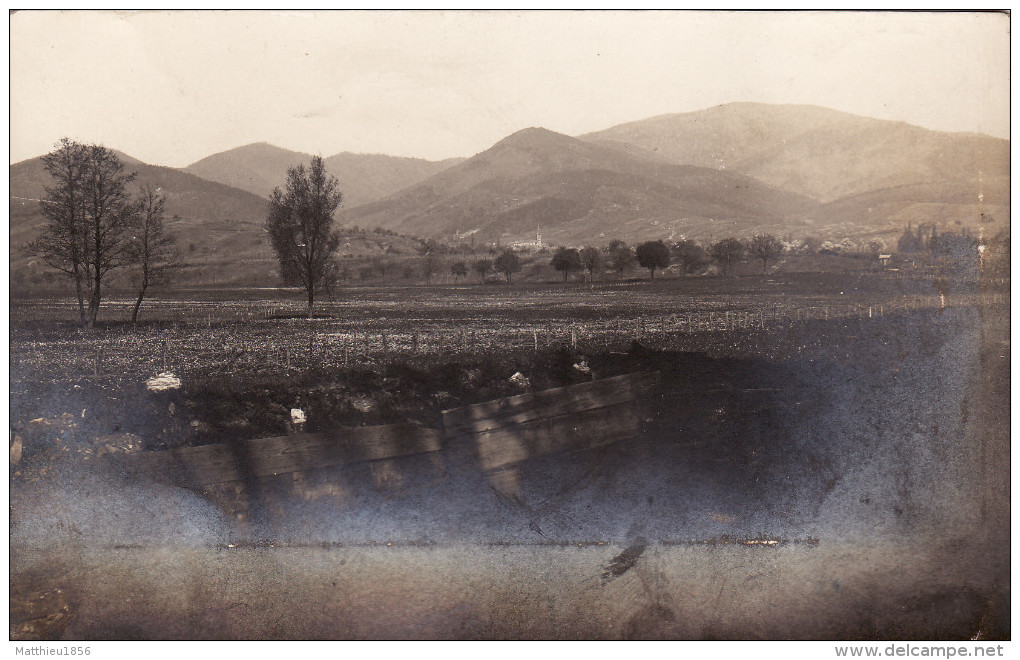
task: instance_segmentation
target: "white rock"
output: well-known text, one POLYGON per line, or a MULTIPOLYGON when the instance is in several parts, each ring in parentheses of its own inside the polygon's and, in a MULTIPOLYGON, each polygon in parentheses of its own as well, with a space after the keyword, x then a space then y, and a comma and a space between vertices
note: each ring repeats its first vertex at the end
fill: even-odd
POLYGON ((354 409, 362 413, 367 413, 373 410, 373 401, 366 397, 353 397, 351 400, 351 404, 354 409))
POLYGON ((147 388, 151 391, 162 391, 174 389, 178 389, 181 385, 181 380, 170 372, 164 372, 159 374, 155 377, 151 378, 146 381, 147 388))
POLYGON ((303 410, 298 408, 292 408, 290 412, 291 412, 291 420, 293 424, 302 424, 306 422, 306 418, 305 414, 303 410))
POLYGON ((514 375, 509 378, 509 381, 515 385, 523 389, 529 387, 530 383, 529 379, 520 372, 516 372, 514 375))

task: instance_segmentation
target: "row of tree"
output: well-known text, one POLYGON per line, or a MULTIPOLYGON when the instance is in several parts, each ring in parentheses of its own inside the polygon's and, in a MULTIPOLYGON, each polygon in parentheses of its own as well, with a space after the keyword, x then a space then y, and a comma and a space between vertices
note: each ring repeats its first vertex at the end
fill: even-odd
MULTIPOLYGON (((776 237, 769 234, 759 234, 745 243, 733 238, 723 239, 705 248, 692 240, 685 239, 670 245, 660 240, 645 242, 633 247, 620 240, 614 240, 605 247, 585 246, 581 248, 560 247, 553 254, 550 264, 555 270, 562 273, 566 282, 572 273, 585 271, 590 282, 599 274, 611 270, 621 276, 636 265, 649 270, 652 280, 656 270, 664 269, 676 263, 682 276, 694 273, 715 262, 725 276, 731 274, 734 266, 750 257, 761 261, 763 272, 783 253, 783 245, 776 237)), ((450 263, 450 273, 457 279, 467 276, 469 269, 477 273, 481 282, 493 271, 504 276, 511 283, 513 274, 521 270, 524 264, 518 253, 505 247, 492 258, 481 258, 470 263, 460 260, 450 263)), ((423 268, 422 273, 428 283, 436 270, 435 252, 427 248, 422 250, 423 268)), ((423 246, 430 246, 432 241, 424 241, 423 246)))
POLYGON ((649 270, 650 278, 654 279, 655 271, 667 268, 675 263, 682 277, 697 272, 712 263, 716 264, 724 275, 731 274, 734 266, 750 257, 761 261, 763 274, 782 253, 784 246, 778 238, 770 234, 763 233, 755 236, 745 243, 735 238, 726 238, 704 247, 693 240, 684 239, 670 245, 660 240, 644 242, 632 248, 620 240, 615 240, 602 249, 590 245, 579 249, 564 247, 557 249, 550 262, 555 270, 563 272, 565 282, 571 273, 584 270, 591 282, 597 273, 609 269, 621 275, 635 264, 649 270))
POLYGON ((27 251, 70 278, 74 283, 81 324, 91 328, 95 324, 103 294, 103 288, 110 274, 119 269, 132 268, 138 297, 133 307, 132 322, 136 322, 139 309, 149 286, 169 280, 181 264, 174 237, 163 225, 166 197, 160 190, 144 184, 134 198, 128 191, 129 184, 135 181, 137 175, 126 171, 116 152, 99 145, 78 143, 66 138, 57 143, 55 150, 41 159, 53 182, 45 191, 46 199, 41 200, 42 212, 47 221, 41 236, 27 246, 27 251))

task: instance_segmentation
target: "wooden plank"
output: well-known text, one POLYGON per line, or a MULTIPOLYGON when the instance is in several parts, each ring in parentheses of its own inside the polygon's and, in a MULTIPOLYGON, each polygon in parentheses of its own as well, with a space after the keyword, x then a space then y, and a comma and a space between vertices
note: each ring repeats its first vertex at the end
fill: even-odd
POLYGON ((443 447, 439 431, 410 424, 389 425, 335 430, 325 433, 314 433, 249 440, 230 445, 222 444, 184 448, 163 452, 146 452, 126 455, 120 458, 128 469, 190 487, 196 487, 347 464, 407 456, 437 451, 443 447))
POLYGON ((438 451, 442 449, 442 439, 440 430, 422 427, 411 423, 401 423, 388 425, 334 430, 324 434, 327 438, 344 445, 347 452, 347 460, 353 462, 359 461, 378 460, 438 451))
POLYGON ((640 419, 635 402, 627 403, 509 426, 487 430, 474 436, 478 457, 482 467, 486 471, 506 467, 540 455, 598 447, 623 439, 636 436, 639 428, 640 419))
POLYGON ((467 433, 472 434, 558 416, 572 414, 619 404, 639 399, 646 395, 656 383, 659 376, 658 372, 641 372, 586 383, 519 395, 459 408, 443 411, 443 424, 447 434, 467 433))

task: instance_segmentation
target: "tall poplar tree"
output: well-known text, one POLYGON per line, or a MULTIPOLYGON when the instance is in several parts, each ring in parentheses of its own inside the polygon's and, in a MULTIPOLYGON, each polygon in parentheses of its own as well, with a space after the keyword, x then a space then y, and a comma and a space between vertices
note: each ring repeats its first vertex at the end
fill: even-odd
POLYGON ((303 287, 307 295, 309 319, 312 317, 315 293, 330 284, 337 274, 338 266, 335 257, 340 245, 340 235, 334 228, 334 215, 343 198, 337 179, 326 172, 322 158, 314 156, 307 171, 303 165, 288 169, 286 191, 275 188, 270 198, 270 207, 265 227, 279 261, 281 278, 286 284, 303 287))

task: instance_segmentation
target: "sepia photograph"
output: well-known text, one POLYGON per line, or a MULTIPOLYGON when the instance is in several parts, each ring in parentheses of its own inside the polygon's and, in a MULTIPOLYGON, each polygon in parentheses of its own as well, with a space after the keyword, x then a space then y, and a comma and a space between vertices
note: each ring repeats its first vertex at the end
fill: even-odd
POLYGON ((707 642, 694 657, 709 657, 739 641, 810 642, 819 656, 1003 656, 1010 640, 1010 15, 1009 11, 25 10, 9 12, 9 652, 105 656, 89 643, 210 641, 645 640, 707 642))

